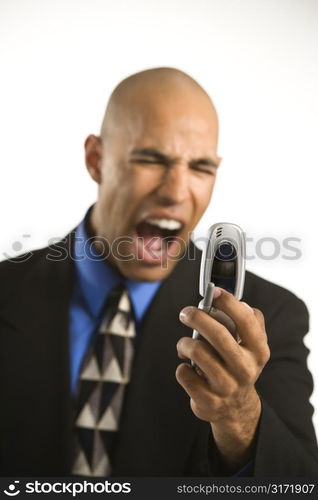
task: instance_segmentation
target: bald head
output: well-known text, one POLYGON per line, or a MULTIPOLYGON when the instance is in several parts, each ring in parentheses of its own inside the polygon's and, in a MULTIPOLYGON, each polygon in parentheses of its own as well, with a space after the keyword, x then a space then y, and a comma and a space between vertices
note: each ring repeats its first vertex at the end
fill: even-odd
POLYGON ((182 254, 189 240, 189 236, 208 205, 212 192, 220 159, 217 154, 218 125, 216 112, 210 98, 200 85, 187 74, 173 68, 157 68, 135 74, 121 82, 111 95, 104 118, 100 137, 90 135, 85 144, 86 162, 90 175, 98 184, 98 198, 91 215, 92 233, 102 237, 112 245, 120 243, 120 254, 109 253, 109 262, 117 268, 123 276, 135 280, 162 280, 169 274, 182 254), (174 230, 174 237, 168 241, 163 237, 167 234, 156 224, 158 219, 171 222, 178 229, 174 230))
POLYGON ((173 68, 162 67, 147 70, 136 73, 123 80, 114 90, 111 95, 105 113, 101 129, 101 138, 107 139, 117 127, 129 116, 136 121, 140 113, 147 114, 153 113, 154 108, 158 108, 162 105, 167 106, 170 100, 175 105, 177 100, 180 104, 180 108, 182 108, 182 101, 193 102, 195 106, 204 108, 206 113, 217 123, 217 116, 215 108, 209 96, 203 88, 191 77, 187 74, 177 69, 173 68))

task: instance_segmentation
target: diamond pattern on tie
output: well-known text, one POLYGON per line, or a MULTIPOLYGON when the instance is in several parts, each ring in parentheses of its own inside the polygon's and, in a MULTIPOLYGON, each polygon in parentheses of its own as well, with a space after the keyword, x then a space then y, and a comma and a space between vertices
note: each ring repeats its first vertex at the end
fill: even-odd
POLYGON ((72 474, 84 476, 107 476, 111 474, 111 459, 114 446, 119 427, 121 413, 126 387, 129 382, 134 352, 135 325, 131 312, 131 306, 127 292, 121 288, 120 293, 112 293, 108 302, 106 315, 102 322, 95 342, 88 354, 83 364, 80 375, 79 391, 77 401, 77 413, 75 421, 75 457, 72 470, 72 474))

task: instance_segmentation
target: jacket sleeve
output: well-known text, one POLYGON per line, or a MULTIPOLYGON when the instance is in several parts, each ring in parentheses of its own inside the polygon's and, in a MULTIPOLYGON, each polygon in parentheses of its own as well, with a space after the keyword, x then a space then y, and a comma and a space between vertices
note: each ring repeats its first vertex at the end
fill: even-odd
POLYGON ((303 339, 308 330, 308 313, 304 303, 292 294, 288 294, 284 301, 276 308, 266 322, 266 328, 268 335, 271 357, 255 386, 262 401, 262 411, 258 429, 254 468, 254 475, 262 477, 267 476, 298 477, 296 476, 318 477, 318 461, 317 446, 314 428, 312 422, 313 409, 309 401, 313 388, 313 382, 312 377, 307 367, 307 360, 308 350, 303 343, 303 339))

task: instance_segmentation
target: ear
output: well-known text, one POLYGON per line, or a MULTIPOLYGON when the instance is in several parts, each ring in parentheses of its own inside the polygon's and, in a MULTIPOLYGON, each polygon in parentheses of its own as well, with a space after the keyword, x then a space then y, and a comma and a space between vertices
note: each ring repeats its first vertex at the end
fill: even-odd
POLYGON ((101 176, 102 154, 102 148, 101 139, 94 135, 89 135, 86 140, 84 145, 85 151, 86 166, 89 173, 92 179, 99 184, 101 181, 101 176))

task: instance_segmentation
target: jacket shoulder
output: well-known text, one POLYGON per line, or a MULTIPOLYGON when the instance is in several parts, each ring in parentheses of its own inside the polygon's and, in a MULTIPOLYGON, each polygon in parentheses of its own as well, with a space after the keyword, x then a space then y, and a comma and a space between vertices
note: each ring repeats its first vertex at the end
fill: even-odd
POLYGON ((13 292, 15 292, 27 282, 35 282, 46 275, 45 270, 49 270, 51 262, 58 261, 66 261, 71 254, 71 232, 67 236, 54 244, 28 252, 14 258, 7 259, 0 262, 0 301, 3 297, 7 297, 13 292))
POLYGON ((297 309, 302 314, 309 315, 306 306, 302 300, 289 290, 275 283, 261 277, 247 270, 246 276, 243 300, 253 307, 258 308, 266 312, 268 317, 273 315, 282 309, 287 307, 288 309, 293 308, 297 309))
POLYGON ((47 254, 48 247, 27 252, 17 257, 10 258, 0 262, 0 278, 2 285, 17 278, 21 279, 28 273, 40 262, 45 261, 45 257, 47 254))

